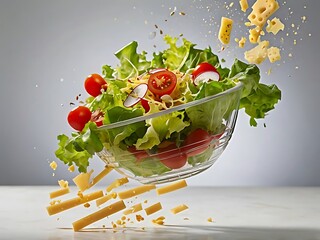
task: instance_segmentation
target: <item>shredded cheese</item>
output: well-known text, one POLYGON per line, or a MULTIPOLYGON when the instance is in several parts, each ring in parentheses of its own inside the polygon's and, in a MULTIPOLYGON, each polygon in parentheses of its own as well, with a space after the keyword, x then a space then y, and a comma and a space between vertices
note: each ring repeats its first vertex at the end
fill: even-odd
POLYGON ((140 186, 124 191, 118 193, 118 197, 121 199, 127 199, 132 197, 138 195, 142 194, 156 188, 155 185, 151 184, 150 185, 146 185, 140 186))
POLYGON ((125 177, 123 178, 117 179, 109 185, 106 189, 107 192, 109 192, 113 190, 113 189, 123 185, 129 182, 127 177, 125 177))
POLYGON ((49 193, 50 199, 52 199, 66 194, 70 193, 70 191, 69 187, 64 187, 49 193))
POLYGON ((162 209, 162 206, 160 202, 157 203, 152 205, 144 209, 147 215, 150 215, 162 209))
POLYGON ((108 201, 112 199, 115 199, 117 197, 117 193, 111 193, 109 194, 108 194, 96 200, 96 203, 97 207, 98 207, 108 201))
POLYGON ((123 201, 122 200, 117 202, 103 208, 89 215, 74 222, 73 223, 73 227, 74 231, 78 231, 91 224, 102 219, 115 213, 122 210, 126 207, 123 201))
POLYGON ((92 182, 91 182, 89 187, 91 187, 98 183, 100 181, 108 174, 113 170, 113 168, 106 166, 98 175, 93 178, 92 182))

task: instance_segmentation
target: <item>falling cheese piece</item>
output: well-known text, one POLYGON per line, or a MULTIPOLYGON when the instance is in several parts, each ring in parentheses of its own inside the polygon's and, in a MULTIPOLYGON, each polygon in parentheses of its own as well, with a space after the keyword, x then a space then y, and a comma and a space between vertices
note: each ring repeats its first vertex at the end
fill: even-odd
POLYGON ((85 217, 78 220, 73 223, 73 227, 74 231, 78 231, 91 224, 104 218, 122 210, 126 207, 123 201, 122 200, 117 202, 103 208, 85 217))
POLYGON ((243 12, 247 12, 246 11, 248 8, 249 7, 248 4, 247 0, 241 0, 239 1, 241 9, 243 12))
POLYGON ((74 178, 73 177, 73 181, 81 192, 83 192, 90 187, 90 178, 93 172, 93 170, 89 171, 91 172, 83 173, 81 173, 74 178))
POLYGON ((259 40, 259 36, 260 38, 261 31, 259 27, 255 27, 257 28, 251 29, 249 31, 249 41, 254 44, 258 42, 259 40))
POLYGON ((240 48, 244 48, 245 44, 247 39, 244 37, 243 37, 239 40, 238 44, 240 48))
POLYGON ((157 218, 152 220, 152 223, 159 225, 164 225, 164 223, 165 217, 163 216, 161 216, 157 218))
POLYGON ((61 212, 88 202, 94 200, 103 196, 103 191, 97 191, 92 193, 82 196, 84 197, 78 197, 61 202, 47 207, 47 211, 49 215, 53 215, 61 212))
POLYGON ((98 175, 93 178, 92 182, 91 182, 89 187, 91 187, 98 183, 100 181, 108 174, 113 170, 113 168, 106 166, 98 175))
POLYGON ((225 44, 229 44, 231 35, 232 28, 233 22, 233 20, 225 17, 222 17, 221 20, 221 24, 219 32, 219 39, 221 43, 225 44))
POLYGON ((267 49, 269 45, 269 41, 262 41, 254 48, 250 50, 245 52, 245 58, 249 63, 254 64, 259 64, 263 62, 266 58, 268 54, 267 51, 267 49))
POLYGON ((283 31, 285 27, 285 26, 280 20, 280 19, 275 17, 275 19, 274 17, 271 21, 269 20, 267 21, 268 25, 267 24, 266 30, 269 34, 271 32, 275 35, 281 30, 283 31))
POLYGON ((53 161, 48 165, 50 166, 52 170, 56 170, 57 168, 57 163, 54 161, 53 161))
POLYGON ((133 206, 128 209, 126 209, 123 213, 123 214, 128 215, 134 213, 135 213, 142 210, 142 205, 143 204, 139 203, 133 206))
POLYGON ((179 205, 175 207, 170 210, 173 214, 176 214, 188 209, 189 209, 188 206, 187 206, 184 204, 180 205, 179 205))
POLYGON ((127 177, 125 177, 123 178, 117 179, 109 185, 106 189, 107 192, 109 192, 113 190, 113 189, 123 185, 129 182, 127 177))
POLYGON ((142 194, 156 188, 155 185, 151 184, 150 185, 146 185, 140 186, 124 191, 118 193, 118 197, 121 199, 127 199, 135 196, 138 195, 142 194))
POLYGON ((68 181, 63 180, 59 180, 58 183, 61 188, 67 188, 68 186, 68 181))
POLYGON ((65 188, 61 188, 55 191, 49 193, 50 199, 52 199, 66 194, 70 193, 70 191, 69 187, 63 187, 65 188))
POLYGON ((275 0, 257 0, 253 6, 252 7, 253 10, 252 11, 248 17, 248 18, 252 25, 254 25, 260 27, 261 30, 265 24, 270 16, 276 11, 279 9, 279 5, 277 1, 275 0))
POLYGON ((267 52, 270 63, 273 63, 277 61, 281 60, 280 49, 276 47, 269 47, 271 48, 267 49, 267 52))
POLYGON ((96 200, 96 203, 97 207, 98 207, 111 199, 115 199, 117 197, 117 193, 112 193, 108 194, 96 200))
POLYGON ((75 168, 74 165, 72 165, 68 167, 68 171, 70 172, 74 172, 75 168))
POLYGON ((152 205, 144 209, 147 215, 150 215, 162 209, 162 206, 160 202, 157 203, 152 205))
POLYGON ((157 188, 156 191, 158 195, 166 194, 167 193, 174 191, 187 186, 187 184, 185 180, 180 180, 182 181, 175 182, 173 183, 160 188, 157 188))

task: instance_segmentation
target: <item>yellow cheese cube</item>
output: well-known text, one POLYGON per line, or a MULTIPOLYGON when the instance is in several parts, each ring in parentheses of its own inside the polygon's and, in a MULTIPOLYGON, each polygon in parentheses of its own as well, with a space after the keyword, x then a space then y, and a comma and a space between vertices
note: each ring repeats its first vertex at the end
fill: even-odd
POLYGON ((267 21, 268 25, 267 24, 266 30, 269 34, 271 32, 275 35, 281 30, 283 31, 285 26, 280 20, 280 19, 275 17, 275 19, 274 17, 271 21, 269 20, 267 21))
POLYGON ((273 63, 277 61, 281 60, 280 49, 276 47, 271 47, 268 49, 267 50, 268 57, 270 62, 273 63))
POLYGON ((254 64, 259 64, 263 62, 266 58, 268 54, 267 53, 267 49, 269 45, 269 41, 263 41, 259 43, 258 46, 257 46, 250 50, 245 52, 245 58, 249 63, 254 64))
POLYGON ((249 41, 254 44, 255 42, 256 44, 259 40, 260 34, 261 31, 259 27, 255 27, 257 28, 251 29, 249 31, 249 41))
POLYGON ((239 1, 241 9, 243 12, 247 12, 246 11, 248 8, 249 7, 248 4, 247 0, 241 0, 239 1))
POLYGON ((244 37, 242 37, 238 43, 240 48, 244 48, 244 46, 246 42, 246 38, 244 37))
POLYGON ((73 181, 81 192, 82 192, 89 188, 90 186, 90 179, 91 175, 93 172, 93 170, 89 171, 91 172, 83 173, 81 173, 74 178, 73 177, 73 181))
POLYGON ((277 1, 275 0, 257 0, 253 6, 252 7, 253 10, 252 11, 248 17, 252 25, 259 26, 261 30, 262 28, 268 19, 275 11, 279 9, 279 5, 277 1))
POLYGON ((221 24, 219 32, 219 39, 222 44, 229 44, 230 40, 231 33, 232 29, 233 20, 225 17, 222 17, 221 20, 221 24))

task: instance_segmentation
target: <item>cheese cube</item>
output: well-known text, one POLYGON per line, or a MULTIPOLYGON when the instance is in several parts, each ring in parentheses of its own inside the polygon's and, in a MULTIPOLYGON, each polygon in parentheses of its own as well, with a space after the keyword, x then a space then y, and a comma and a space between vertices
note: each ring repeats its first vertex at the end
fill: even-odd
POLYGON ((268 57, 270 62, 273 63, 277 61, 281 60, 280 49, 276 47, 271 47, 268 49, 267 50, 268 57))
POLYGON ((259 40, 260 34, 261 31, 259 27, 255 27, 257 28, 251 29, 249 31, 249 41, 254 44, 255 42, 256 44, 259 40))
POLYGON ((89 171, 91 172, 83 173, 81 173, 74 178, 73 177, 73 181, 81 192, 82 192, 89 188, 90 186, 90 178, 93 172, 93 170, 89 171))
POLYGON ((254 64, 259 64, 263 62, 266 58, 268 56, 267 49, 269 45, 269 41, 263 41, 259 43, 259 45, 250 50, 245 52, 245 58, 249 63, 254 64))
POLYGON ((243 12, 247 12, 246 11, 248 8, 249 7, 248 4, 247 0, 241 0, 239 1, 241 9, 243 12))
POLYGON ((252 25, 259 26, 261 30, 262 28, 268 19, 275 11, 279 9, 279 5, 277 1, 275 0, 257 0, 253 6, 252 7, 253 10, 252 11, 248 17, 252 25))
POLYGON ((222 44, 229 44, 230 40, 230 37, 232 29, 233 20, 225 17, 222 17, 221 20, 221 24, 219 32, 219 39, 222 44))
POLYGON ((271 21, 269 20, 267 21, 268 25, 267 24, 266 30, 268 33, 272 32, 275 36, 281 29, 283 32, 285 25, 279 20, 280 19, 275 17, 275 19, 274 17, 271 21))

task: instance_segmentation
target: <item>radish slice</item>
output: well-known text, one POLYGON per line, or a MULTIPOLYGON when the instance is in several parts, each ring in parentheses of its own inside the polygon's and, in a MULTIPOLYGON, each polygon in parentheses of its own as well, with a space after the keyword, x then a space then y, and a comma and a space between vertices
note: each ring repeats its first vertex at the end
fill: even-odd
POLYGON ((167 71, 167 69, 165 68, 158 68, 150 70, 149 69, 149 74, 153 74, 160 71, 167 71))
POLYGON ((194 79, 194 83, 195 85, 199 85, 201 83, 211 81, 209 80, 215 81, 219 81, 220 77, 219 73, 218 72, 210 71, 206 71, 208 72, 204 72, 200 74, 194 79))
POLYGON ((126 100, 124 101, 123 105, 126 107, 131 107, 138 103, 146 94, 148 90, 148 85, 146 84, 138 84, 140 85, 136 86, 128 96, 126 100))

